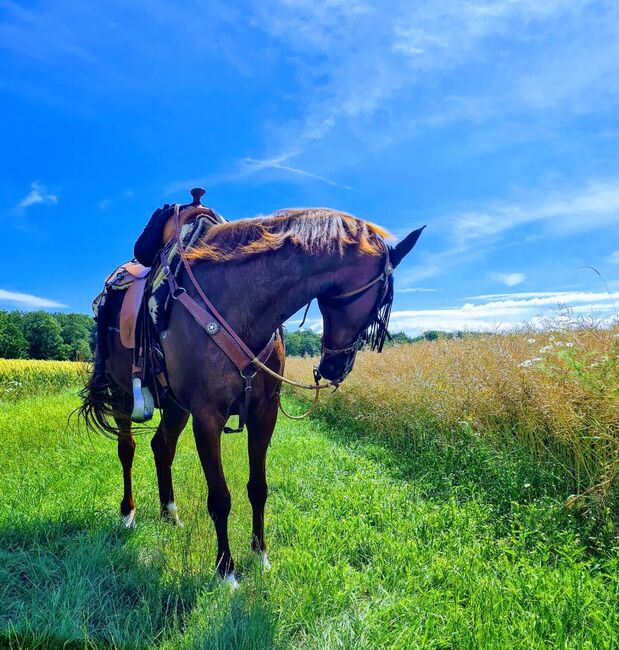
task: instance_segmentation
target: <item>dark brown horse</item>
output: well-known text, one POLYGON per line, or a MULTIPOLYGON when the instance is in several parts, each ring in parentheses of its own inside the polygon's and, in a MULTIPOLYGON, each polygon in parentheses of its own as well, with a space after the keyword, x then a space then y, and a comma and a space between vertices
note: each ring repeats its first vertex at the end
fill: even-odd
MULTIPOLYGON (((385 230, 349 215, 325 209, 286 210, 269 217, 233 222, 213 227, 198 246, 187 253, 195 276, 201 288, 245 344, 253 351, 260 351, 282 323, 315 297, 323 317, 323 353, 317 370, 320 376, 338 385, 352 369, 357 350, 365 342, 382 344, 392 298, 392 271, 413 247, 422 229, 414 231, 393 249, 384 243, 385 230)), ((195 442, 208 486, 208 510, 215 524, 218 546, 216 565, 221 575, 235 585, 234 564, 229 547, 227 525, 231 502, 222 467, 220 437, 230 415, 239 411, 244 384, 237 369, 179 302, 172 302, 168 331, 162 341, 173 396, 163 403, 161 422, 151 442, 157 473, 162 516, 178 524, 171 470, 178 437, 192 414, 195 442)), ((135 504, 132 492, 131 471, 135 448, 130 419, 132 357, 115 334, 106 363, 105 377, 92 377, 81 410, 87 421, 102 423, 113 409, 118 439, 118 454, 123 470, 124 492, 120 510, 126 527, 135 526, 135 504)), ((261 370, 254 376, 247 418, 249 469, 248 495, 253 509, 253 532, 251 544, 268 568, 264 535, 264 510, 267 494, 265 467, 267 449, 277 420, 280 381, 261 370)), ((278 341, 265 365, 281 374, 284 367, 284 348, 278 341)), ((178 281, 196 301, 200 300, 185 271, 178 281)))

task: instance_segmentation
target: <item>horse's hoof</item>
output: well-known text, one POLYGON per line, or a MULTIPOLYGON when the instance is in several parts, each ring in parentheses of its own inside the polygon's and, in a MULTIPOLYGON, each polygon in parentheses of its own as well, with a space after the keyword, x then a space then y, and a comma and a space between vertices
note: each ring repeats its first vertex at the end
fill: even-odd
POLYGON ((230 572, 223 577, 223 582, 228 585, 231 591, 236 591, 239 587, 239 583, 236 578, 234 572, 230 572))
POLYGON ((176 503, 171 502, 162 507, 162 516, 165 520, 169 522, 175 526, 182 527, 184 525, 178 516, 176 503))
POLYGON ((124 528, 130 529, 136 527, 135 513, 135 509, 132 509, 128 514, 123 516, 123 524, 124 528))

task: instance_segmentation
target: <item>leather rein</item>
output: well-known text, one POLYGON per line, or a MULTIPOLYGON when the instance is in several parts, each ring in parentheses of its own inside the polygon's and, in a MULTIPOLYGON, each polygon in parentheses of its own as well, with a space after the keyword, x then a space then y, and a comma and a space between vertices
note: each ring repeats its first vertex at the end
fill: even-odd
MULTIPOLYGON (((290 415, 283 408, 280 400, 279 405, 284 415, 292 419, 303 419, 313 411, 318 402, 320 391, 337 385, 329 382, 321 384, 319 376, 315 374, 316 385, 303 384, 293 381, 274 371, 265 364, 273 351, 278 332, 273 334, 263 349, 256 355, 250 350, 208 298, 198 282, 187 259, 180 232, 180 204, 175 204, 173 218, 173 235, 182 263, 192 285, 204 303, 204 307, 189 295, 184 287, 180 286, 169 266, 164 252, 159 253, 163 272, 168 284, 172 298, 180 303, 237 368, 245 383, 244 394, 239 410, 239 424, 237 429, 224 428, 224 433, 233 433, 242 431, 246 422, 252 387, 252 380, 260 369, 282 382, 299 388, 316 391, 314 401, 307 413, 299 416, 290 415)), ((394 272, 387 253, 385 268, 381 274, 361 287, 327 298, 332 301, 358 296, 383 280, 386 287, 388 278, 394 272)), ((358 350, 362 343, 362 334, 350 347, 339 350, 330 350, 323 347, 323 353, 330 355, 346 352, 350 349, 358 350)))

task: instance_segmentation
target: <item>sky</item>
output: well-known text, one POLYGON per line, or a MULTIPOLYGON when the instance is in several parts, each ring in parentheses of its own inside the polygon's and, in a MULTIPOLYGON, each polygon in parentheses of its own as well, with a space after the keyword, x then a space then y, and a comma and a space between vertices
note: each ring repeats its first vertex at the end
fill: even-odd
MULTIPOLYGON (((162 203, 186 202, 190 188, 199 184, 208 190, 204 202, 231 220, 294 206, 329 206, 384 225, 397 239, 423 224, 428 225, 415 249, 397 270, 392 329, 416 334, 429 329, 456 330, 508 329, 526 321, 538 323, 564 305, 582 316, 613 317, 619 294, 619 2, 607 0, 407 0, 262 0, 258 2, 167 2, 0 0, 0 221, 3 261, 0 277, 0 308, 90 312, 90 304, 111 269, 132 256, 133 244, 153 210, 162 203)), ((308 325, 320 329, 318 311, 312 309, 308 325)))

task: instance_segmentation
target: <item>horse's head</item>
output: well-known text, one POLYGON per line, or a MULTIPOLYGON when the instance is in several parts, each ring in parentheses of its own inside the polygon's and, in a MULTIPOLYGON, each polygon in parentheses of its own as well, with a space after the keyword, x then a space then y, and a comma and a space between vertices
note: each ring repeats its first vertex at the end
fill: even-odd
POLYGON ((319 297, 318 303, 323 319, 322 353, 320 362, 315 371, 318 380, 322 377, 337 385, 343 381, 353 368, 357 351, 366 343, 373 350, 381 351, 386 337, 393 296, 393 272, 404 257, 412 250, 425 226, 412 232, 394 247, 385 245, 382 256, 359 255, 356 261, 337 283, 335 289, 319 297))

